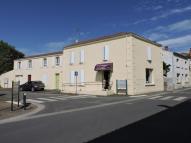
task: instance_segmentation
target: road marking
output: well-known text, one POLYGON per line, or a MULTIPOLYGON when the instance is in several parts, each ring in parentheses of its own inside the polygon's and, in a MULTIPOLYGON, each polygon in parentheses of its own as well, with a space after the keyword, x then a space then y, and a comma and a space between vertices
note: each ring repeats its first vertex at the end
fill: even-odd
POLYGON ((133 96, 129 96, 130 98, 134 98, 145 97, 149 95, 135 95, 133 96))
POLYGON ((147 99, 157 99, 165 96, 155 96, 147 99))
POLYGON ((29 102, 38 103, 44 103, 44 101, 42 101, 31 99, 27 99, 27 103, 29 100, 29 102))
POLYGON ((50 101, 50 102, 54 101, 58 101, 59 100, 45 98, 37 98, 37 99, 46 101, 50 101))
POLYGON ((60 100, 68 100, 66 98, 60 97, 48 97, 50 98, 60 100))
POLYGON ((175 96, 169 96, 165 97, 160 99, 161 100, 167 100, 173 98, 175 96))
MULTIPOLYGON (((12 103, 17 105, 18 103, 17 101, 12 101, 14 102, 12 103)), ((19 101, 19 105, 23 105, 21 101, 20 103, 19 101)), ((7 103, 11 103, 11 101, 6 101, 7 103)))
POLYGON ((178 101, 181 101, 187 98, 188 97, 179 97, 172 100, 178 101))

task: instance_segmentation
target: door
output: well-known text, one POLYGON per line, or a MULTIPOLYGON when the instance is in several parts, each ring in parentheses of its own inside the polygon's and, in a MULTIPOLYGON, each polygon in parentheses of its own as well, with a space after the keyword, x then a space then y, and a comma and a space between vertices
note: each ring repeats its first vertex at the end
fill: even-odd
POLYGON ((32 78, 32 76, 30 75, 28 75, 28 82, 30 82, 32 78))
POLYGON ((110 71, 103 71, 103 77, 104 89, 109 89, 110 83, 110 71))
POLYGON ((55 87, 58 91, 59 87, 59 83, 60 75, 61 74, 57 73, 55 75, 55 87))

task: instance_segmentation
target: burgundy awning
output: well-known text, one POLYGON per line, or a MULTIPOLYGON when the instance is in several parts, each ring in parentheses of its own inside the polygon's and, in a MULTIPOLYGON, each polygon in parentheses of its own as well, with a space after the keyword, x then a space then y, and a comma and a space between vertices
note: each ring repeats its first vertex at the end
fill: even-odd
POLYGON ((104 63, 102 64, 97 64, 94 69, 96 71, 112 71, 113 69, 113 63, 104 63))

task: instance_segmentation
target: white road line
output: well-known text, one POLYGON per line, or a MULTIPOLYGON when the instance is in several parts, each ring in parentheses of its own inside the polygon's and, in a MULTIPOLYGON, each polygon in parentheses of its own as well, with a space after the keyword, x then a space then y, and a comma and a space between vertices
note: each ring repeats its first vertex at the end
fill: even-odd
MULTIPOLYGON (((12 101, 14 102, 12 103, 17 105, 18 103, 17 101, 12 101)), ((22 102, 19 102, 19 106, 20 105, 22 105, 22 102)), ((6 101, 7 103, 11 103, 11 101, 6 101)))
POLYGON ((60 97, 48 97, 50 98, 60 100, 68 100, 66 98, 60 97))
POLYGON ((58 100, 46 98, 38 98, 36 99, 47 101, 51 102, 54 101, 58 101, 58 100))
POLYGON ((134 98, 145 97, 149 95, 135 95, 133 96, 129 96, 130 98, 134 98))
POLYGON ((27 103, 29 100, 29 102, 38 103, 44 103, 44 101, 42 101, 31 99, 27 99, 27 103))
POLYGON ((147 99, 157 99, 165 96, 155 96, 147 99))
POLYGON ((186 99, 187 98, 189 97, 179 97, 172 100, 177 101, 181 101, 186 99))
POLYGON ((160 98, 160 100, 167 100, 173 98, 175 96, 166 96, 168 97, 160 98))

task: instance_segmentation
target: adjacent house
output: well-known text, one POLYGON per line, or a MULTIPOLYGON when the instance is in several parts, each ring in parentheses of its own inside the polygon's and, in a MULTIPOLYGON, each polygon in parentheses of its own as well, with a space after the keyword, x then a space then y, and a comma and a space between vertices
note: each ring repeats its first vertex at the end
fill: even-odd
POLYGON ((171 90, 186 87, 191 86, 189 85, 190 75, 189 77, 190 70, 189 72, 190 61, 187 56, 185 56, 182 54, 181 54, 174 52, 168 51, 168 49, 163 49, 162 56, 163 62, 167 63, 166 64, 166 65, 170 65, 170 71, 164 77, 164 81, 165 89, 167 90, 171 90))
POLYGON ((44 82, 46 89, 61 89, 62 87, 62 82, 63 76, 62 78, 63 68, 63 51, 58 51, 60 52, 56 52, 50 53, 37 55, 25 57, 26 58, 15 60, 14 63, 14 69, 11 71, 0 76, 0 83, 2 87, 9 88, 11 87, 11 82, 14 81, 20 81, 20 84, 22 84, 28 81, 35 80, 39 80, 44 82))
POLYGON ((116 80, 127 80, 127 90, 128 95, 133 95, 151 92, 163 91, 164 87, 163 74, 163 68, 161 56, 162 50, 161 45, 138 35, 133 33, 119 33, 112 35, 98 38, 80 42, 64 47, 63 57, 64 61, 63 80, 63 91, 67 93, 73 93, 77 92, 83 94, 92 94, 101 95, 116 94, 116 80))

